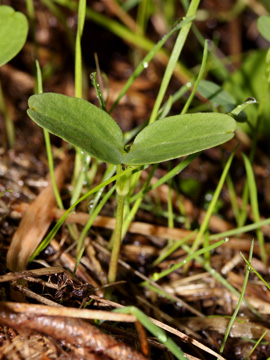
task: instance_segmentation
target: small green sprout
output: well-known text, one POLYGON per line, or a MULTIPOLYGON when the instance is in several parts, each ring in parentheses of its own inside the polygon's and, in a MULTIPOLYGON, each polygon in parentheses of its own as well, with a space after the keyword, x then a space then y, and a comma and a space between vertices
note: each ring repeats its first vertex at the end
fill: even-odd
POLYGON ((126 168, 131 170, 127 175, 119 177, 116 185, 118 198, 116 225, 113 237, 112 257, 109 272, 109 282, 114 282, 116 278, 118 255, 120 250, 124 203, 129 190, 129 183, 133 167, 158 163, 194 153, 222 144, 232 138, 236 129, 236 122, 230 115, 215 113, 198 113, 172 116, 159 120, 144 128, 136 137, 128 152, 125 147, 123 134, 119 126, 109 114, 90 103, 80 98, 73 98, 53 92, 30 96, 28 114, 32 120, 45 129, 69 142, 94 157, 105 162, 117 165, 118 175, 126 168))

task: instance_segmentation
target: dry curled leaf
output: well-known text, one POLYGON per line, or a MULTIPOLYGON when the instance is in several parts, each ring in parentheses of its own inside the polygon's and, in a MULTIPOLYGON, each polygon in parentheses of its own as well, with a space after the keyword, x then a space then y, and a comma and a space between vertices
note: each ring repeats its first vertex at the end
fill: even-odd
MULTIPOLYGON (((44 189, 41 192, 32 204, 27 209, 21 221, 19 226, 12 239, 7 256, 7 267, 13 271, 22 271, 26 269, 30 257, 45 235, 54 217, 52 210, 56 203, 53 187, 51 181, 49 181, 48 186, 44 189)), ((55 178, 58 189, 62 186, 68 170, 68 158, 65 158, 55 171, 55 178)))
POLYGON ((0 322, 17 330, 23 329, 32 332, 37 332, 51 337, 57 340, 72 344, 77 347, 83 348, 86 353, 96 352, 97 354, 106 356, 110 359, 121 360, 147 360, 144 356, 138 352, 124 344, 117 341, 109 335, 105 334, 96 327, 82 320, 60 316, 59 317, 38 315, 29 315, 25 313, 15 313, 2 303, 0 306, 0 322))

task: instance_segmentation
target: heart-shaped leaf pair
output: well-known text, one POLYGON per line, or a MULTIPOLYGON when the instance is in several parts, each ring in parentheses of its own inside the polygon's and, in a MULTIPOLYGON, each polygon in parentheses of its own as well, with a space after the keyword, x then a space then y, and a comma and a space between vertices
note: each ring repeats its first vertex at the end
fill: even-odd
POLYGON ((231 139, 236 128, 236 121, 230 116, 225 114, 211 113, 198 113, 174 116, 161 119, 143 129, 137 136, 128 153, 124 150, 123 134, 120 128, 110 115, 85 100, 78 98, 73 98, 59 94, 51 93, 30 96, 28 114, 32 120, 45 129, 87 152, 92 156, 108 163, 131 165, 142 165, 162 162, 219 145, 231 139))
POLYGON ((15 12, 11 6, 0 6, 0 61, 0 66, 6 63, 14 57, 22 48, 26 40, 27 35, 28 31, 28 24, 27 19, 24 14, 19 12, 15 12))

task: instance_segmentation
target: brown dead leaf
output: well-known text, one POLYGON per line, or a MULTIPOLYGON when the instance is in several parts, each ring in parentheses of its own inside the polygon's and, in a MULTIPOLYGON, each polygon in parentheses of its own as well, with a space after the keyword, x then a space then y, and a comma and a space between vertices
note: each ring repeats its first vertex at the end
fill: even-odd
MULTIPOLYGON (((26 269, 30 257, 38 245, 39 245, 47 231, 53 219, 54 215, 52 210, 55 206, 56 202, 51 181, 49 181, 48 186, 44 189, 41 192, 32 204, 27 209, 21 221, 19 226, 12 239, 7 256, 7 267, 13 271, 22 271, 26 269)), ((68 170, 68 165, 69 163, 68 158, 65 158, 55 171, 55 178, 58 189, 62 187, 65 178, 68 170)))

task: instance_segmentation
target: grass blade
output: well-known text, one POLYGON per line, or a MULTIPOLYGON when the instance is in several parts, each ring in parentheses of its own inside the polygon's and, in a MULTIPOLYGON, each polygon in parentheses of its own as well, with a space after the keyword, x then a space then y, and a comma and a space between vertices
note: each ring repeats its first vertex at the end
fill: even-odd
POLYGON ((202 238, 204 234, 207 229, 210 218, 213 212, 220 193, 223 185, 225 181, 227 175, 233 159, 237 148, 235 148, 235 149, 228 160, 225 166, 222 174, 212 200, 206 214, 197 236, 192 246, 191 250, 192 252, 196 251, 196 250, 200 244, 202 238))
POLYGON ((201 66, 200 71, 193 88, 191 93, 184 107, 181 112, 181 114, 185 114, 187 112, 190 105, 194 97, 199 84, 202 77, 204 73, 206 65, 208 54, 208 40, 205 40, 204 46, 203 57, 201 66))
POLYGON ((204 254, 215 249, 216 248, 220 246, 229 240, 228 238, 225 239, 220 241, 216 243, 210 245, 197 251, 194 253, 192 253, 189 255, 183 260, 177 264, 174 265, 168 269, 163 271, 160 273, 155 273, 153 276, 153 280, 156 281, 170 274, 178 269, 189 261, 195 258, 200 255, 204 254))
POLYGON ((162 343, 168 348, 177 359, 182 360, 186 360, 186 357, 182 350, 180 349, 172 339, 168 337, 166 333, 152 322, 142 311, 137 308, 133 306, 129 306, 131 307, 127 307, 113 310, 115 312, 132 314, 133 315, 141 322, 144 327, 156 337, 162 343))
MULTIPOLYGON (((250 199, 253 216, 255 221, 258 222, 260 221, 260 217, 258 201, 257 193, 257 189, 255 179, 250 160, 248 159, 246 155, 242 154, 243 157, 247 175, 248 187, 249 187, 250 199)), ((259 227, 256 231, 257 236, 260 248, 260 253, 263 263, 266 264, 267 262, 267 255, 265 249, 264 241, 264 237, 261 229, 259 227)))
MULTIPOLYGON (((188 22, 180 31, 177 39, 169 61, 167 66, 165 72, 159 91, 149 122, 149 124, 153 123, 156 120, 158 112, 162 102, 169 83, 174 70, 176 64, 180 56, 180 54, 185 43, 190 29, 192 24, 188 22)), ((193 16, 195 15, 200 2, 200 0, 192 0, 187 13, 187 17, 193 16)))
POLYGON ((128 90, 134 81, 148 66, 149 62, 153 59, 156 54, 162 47, 168 39, 173 33, 192 21, 195 17, 194 16, 190 16, 173 27, 171 31, 166 34, 153 48, 144 58, 139 64, 133 73, 129 78, 120 93, 110 109, 109 113, 111 113, 115 107, 116 107, 120 100, 123 96, 128 90))
MULTIPOLYGON (((241 293, 239 298, 238 303, 232 316, 228 325, 220 350, 220 354, 223 352, 225 345, 231 329, 239 310, 244 298, 245 291, 248 280, 249 275, 250 271, 250 267, 248 265, 246 268, 246 272, 245 276, 241 293)), ((249 262, 251 262, 252 258, 253 251, 254 241, 252 241, 249 256, 249 262)))

